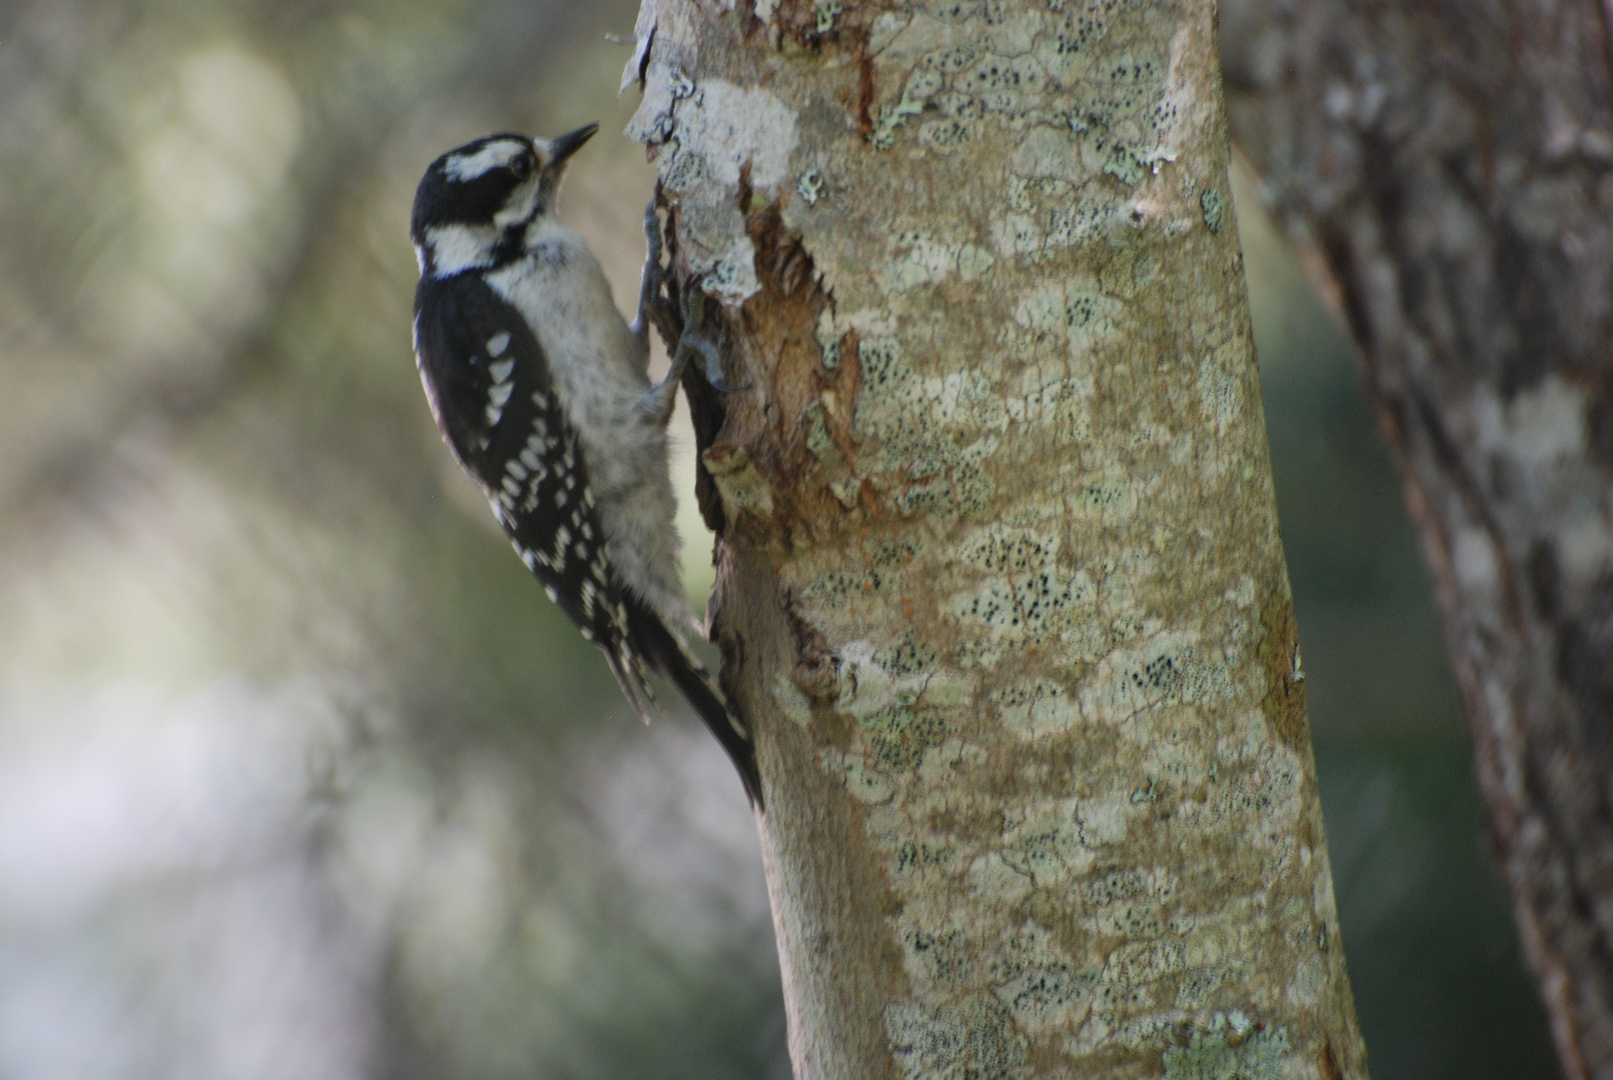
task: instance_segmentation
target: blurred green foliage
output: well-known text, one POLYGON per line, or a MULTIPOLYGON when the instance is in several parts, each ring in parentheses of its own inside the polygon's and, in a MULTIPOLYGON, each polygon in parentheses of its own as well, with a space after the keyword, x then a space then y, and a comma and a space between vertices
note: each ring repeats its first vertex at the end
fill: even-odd
MULTIPOLYGON (((441 446, 418 388, 407 337, 415 268, 406 241, 408 205, 420 170, 441 150, 493 129, 555 132, 591 119, 620 132, 636 101, 613 96, 627 52, 602 38, 631 31, 635 4, 476 0, 277 4, 257 0, 14 0, 0 14, 0 645, 0 1076, 787 1077, 782 1008, 765 889, 743 797, 719 750, 683 717, 646 732, 632 721, 599 658, 544 601, 441 446)), ((1427 584, 1339 334, 1240 191, 1282 519, 1297 600, 1346 945, 1377 1078, 1547 1076, 1555 1068, 1482 837, 1460 710, 1444 666, 1427 584)), ((562 204, 629 297, 643 256, 638 217, 652 179, 638 146, 603 137, 577 163, 562 204)), ((709 581, 707 542, 692 511, 682 519, 692 586, 709 581)))

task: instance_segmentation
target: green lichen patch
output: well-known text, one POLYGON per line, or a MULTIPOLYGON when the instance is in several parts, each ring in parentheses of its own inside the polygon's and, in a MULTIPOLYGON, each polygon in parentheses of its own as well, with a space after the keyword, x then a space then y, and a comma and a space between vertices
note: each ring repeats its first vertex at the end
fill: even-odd
POLYGON ((1183 940, 1172 938, 1157 938, 1152 940, 1132 941, 1118 947, 1109 954, 1105 967, 1105 977, 1122 986, 1134 986, 1154 983, 1181 972, 1186 965, 1187 945, 1183 940))
POLYGON ((1000 722, 1011 727, 1021 729, 1028 735, 1041 734, 1066 728, 1078 722, 1079 716, 1072 693, 1062 684, 1049 679, 1040 678, 1027 683, 1017 683, 991 691, 987 696, 987 703, 993 707, 1000 722))
POLYGON ((948 926, 932 931, 906 925, 902 930, 901 938, 907 966, 916 984, 930 988, 945 987, 959 983, 972 976, 974 959, 979 951, 967 941, 963 930, 956 926, 948 926))
POLYGON ((1099 288, 1071 281, 1042 285, 1025 292, 1015 306, 1014 322, 1030 331, 1031 335, 1061 340, 1069 346, 1072 355, 1083 353, 1104 338, 1114 335, 1120 329, 1121 305, 1117 300, 1104 294, 1099 288))
POLYGON ((832 748, 824 748, 819 755, 819 764, 824 775, 843 784, 847 793, 858 802, 869 805, 884 803, 894 796, 894 787, 890 777, 886 772, 866 763, 860 755, 844 753, 832 748))
POLYGON ((942 518, 977 516, 991 505, 996 487, 986 468, 1001 444, 996 431, 1005 427, 999 393, 993 382, 980 375, 953 375, 943 379, 925 379, 905 360, 905 345, 896 337, 870 336, 858 341, 863 389, 855 411, 854 434, 864 449, 858 460, 889 505, 904 516, 933 515, 942 518))
POLYGON ((900 571, 924 553, 926 545, 916 532, 896 539, 879 543, 856 553, 863 565, 857 569, 834 570, 819 576, 801 589, 800 598, 813 607, 841 612, 858 599, 878 597, 889 581, 898 576, 900 571))
POLYGON ((909 772, 919 765, 926 750, 941 743, 948 735, 948 724, 945 716, 940 710, 904 703, 899 703, 880 709, 860 721, 873 767, 890 772, 909 772))
POLYGON ((911 630, 902 634, 895 643, 875 654, 874 661, 889 674, 894 681, 930 674, 936 670, 940 659, 938 651, 927 642, 919 639, 911 630))
POLYGON ((1246 963, 1237 958, 1226 958, 1213 962, 1190 966, 1183 971, 1178 982, 1175 1004, 1178 1008, 1190 1010, 1202 1008, 1223 985, 1244 975, 1248 968, 1246 963))
POLYGON ((1079 1019, 1101 977, 1102 970, 1099 965, 1080 966, 1068 955, 1059 950, 1047 932, 1028 921, 1004 939, 990 962, 988 976, 997 986, 997 995, 1023 1029, 1032 1030, 1073 1026, 1079 1019))
POLYGON ((1142 640, 1140 644, 1113 652, 1101 661, 1083 692, 1082 703, 1090 715, 1122 720, 1146 710, 1172 705, 1214 706, 1230 700, 1238 693, 1228 664, 1204 655, 1182 634, 1162 633, 1142 640))
POLYGON ((733 522, 746 513, 765 520, 773 516, 773 498, 770 482, 742 447, 713 447, 702 456, 702 460, 715 483, 722 499, 727 519, 733 522))
POLYGON ((1041 570, 1053 564, 1059 549, 1060 537, 1054 533, 1006 527, 995 523, 976 531, 961 546, 959 557, 968 564, 987 573, 1019 575, 1041 570))
POLYGON ((1171 1047, 1163 1054, 1164 1080, 1276 1080, 1282 1073, 1284 1059, 1291 1049, 1285 1028, 1275 1031, 1242 1029, 1234 1022, 1224 1023, 1219 1030, 1193 1033, 1187 1045, 1171 1047))
POLYGON ((886 1008, 885 1023, 889 1044, 906 1080, 1019 1080, 1029 1075, 1026 1039, 1016 1030, 1010 1010, 994 997, 968 999, 931 1008, 916 1002, 896 1002, 886 1008))
POLYGON ((1244 411, 1249 392, 1241 374, 1235 374, 1224 366, 1219 357, 1208 356, 1199 365, 1197 384, 1202 414, 1212 424, 1217 436, 1225 436, 1244 411))
POLYGON ((893 866, 898 874, 905 875, 931 868, 947 868, 953 863, 957 847, 949 842, 924 840, 908 837, 897 844, 893 866))
POLYGON ((1065 806, 1034 815, 1016 825, 1005 828, 1002 858, 1007 865, 1028 876, 1040 888, 1046 888, 1086 869, 1093 861, 1094 855, 1083 842, 1080 824, 1071 807, 1065 806))
POLYGON ((1095 590, 1084 572, 1067 573, 1057 569, 1045 569, 1012 579, 990 578, 978 587, 952 598, 948 614, 966 626, 982 627, 992 640, 1021 640, 1033 645, 1043 643, 1069 627, 1080 614, 1090 609, 1095 599, 1095 590))
POLYGON ((1201 216, 1205 226, 1212 234, 1219 234, 1224 224, 1225 206, 1225 198, 1218 188, 1211 187, 1205 190, 1200 197, 1201 216))
POLYGON ((818 460, 814 472, 821 470, 823 475, 836 475, 845 467, 845 457, 833 438, 822 401, 813 401, 808 405, 804 418, 806 429, 806 449, 818 460))

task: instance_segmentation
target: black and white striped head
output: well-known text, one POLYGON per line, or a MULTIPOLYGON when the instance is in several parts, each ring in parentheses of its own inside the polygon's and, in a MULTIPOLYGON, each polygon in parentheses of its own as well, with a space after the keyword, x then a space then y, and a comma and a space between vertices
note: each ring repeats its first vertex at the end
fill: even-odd
POLYGON ((552 140, 528 138, 517 134, 497 134, 481 138, 440 156, 429 166, 418 187, 411 218, 411 235, 424 277, 446 277, 466 269, 496 266, 521 256, 528 227, 553 213, 557 192, 569 158, 598 131, 598 124, 590 124, 552 140))

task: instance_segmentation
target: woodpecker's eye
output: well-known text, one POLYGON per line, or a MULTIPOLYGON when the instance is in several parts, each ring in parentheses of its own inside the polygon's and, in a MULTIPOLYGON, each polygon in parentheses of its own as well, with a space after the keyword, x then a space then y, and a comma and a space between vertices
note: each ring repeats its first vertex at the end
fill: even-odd
POLYGON ((514 176, 519 180, 524 180, 531 175, 533 163, 529 154, 521 154, 510 163, 509 167, 514 176))

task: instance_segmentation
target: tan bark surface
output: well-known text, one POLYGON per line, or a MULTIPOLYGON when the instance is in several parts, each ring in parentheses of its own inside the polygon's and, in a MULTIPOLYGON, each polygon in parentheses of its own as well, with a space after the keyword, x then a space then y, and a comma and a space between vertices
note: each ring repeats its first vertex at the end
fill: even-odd
POLYGON ((1303 680, 1276 520, 1235 222, 1210 2, 706 3, 646 0, 630 80, 643 76, 644 102, 629 132, 651 145, 674 213, 679 267, 724 303, 706 328, 724 338, 738 395, 695 394, 709 516, 721 535, 715 623, 727 680, 756 726, 768 811, 761 821, 798 1077, 1365 1077, 1335 914, 1304 707, 1303 680))
POLYGON ((1528 957, 1535 966, 1568 1076, 1613 1078, 1613 740, 1613 368, 1613 79, 1609 66, 1609 7, 1590 0, 1501 0, 1473 4, 1237 0, 1225 6, 1223 27, 1234 135, 1267 177, 1274 203, 1334 288, 1362 350, 1367 386, 1400 465, 1409 506, 1438 581, 1449 646, 1472 720, 1479 778, 1528 957))

